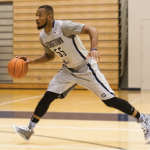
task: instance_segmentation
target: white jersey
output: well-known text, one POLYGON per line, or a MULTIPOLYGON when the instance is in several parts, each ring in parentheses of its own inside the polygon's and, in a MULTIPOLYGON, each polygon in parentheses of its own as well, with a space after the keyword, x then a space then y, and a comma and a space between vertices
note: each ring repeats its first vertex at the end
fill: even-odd
POLYGON ((78 36, 81 32, 84 25, 85 24, 80 24, 69 21, 54 20, 53 27, 50 33, 45 33, 45 30, 43 29, 40 34, 40 40, 44 47, 45 53, 49 53, 52 51, 56 53, 56 55, 57 55, 62 58, 65 65, 69 68, 75 68, 79 66, 85 61, 88 54, 88 52, 82 43, 78 36))
POLYGON ((53 27, 50 33, 45 33, 44 28, 40 34, 40 38, 42 45, 43 43, 45 53, 49 53, 53 51, 59 56, 63 59, 65 65, 63 65, 62 69, 59 71, 51 81, 47 90, 56 93, 60 94, 60 98, 66 96, 68 92, 74 88, 76 84, 78 84, 88 89, 93 92, 101 98, 101 99, 106 100, 111 98, 114 97, 114 93, 103 75, 100 71, 95 60, 91 60, 91 59, 86 60, 87 54, 88 56, 88 51, 86 50, 78 36, 81 32, 84 25, 85 24, 80 24, 69 21, 62 21, 58 20, 53 23, 53 27))

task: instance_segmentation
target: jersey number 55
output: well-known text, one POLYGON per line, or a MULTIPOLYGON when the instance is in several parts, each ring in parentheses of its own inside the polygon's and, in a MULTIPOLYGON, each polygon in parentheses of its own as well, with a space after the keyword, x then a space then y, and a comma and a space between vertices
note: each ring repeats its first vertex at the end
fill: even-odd
POLYGON ((59 54, 60 57, 67 56, 67 55, 62 49, 61 51, 61 47, 58 47, 58 49, 54 49, 54 51, 58 54, 59 54))

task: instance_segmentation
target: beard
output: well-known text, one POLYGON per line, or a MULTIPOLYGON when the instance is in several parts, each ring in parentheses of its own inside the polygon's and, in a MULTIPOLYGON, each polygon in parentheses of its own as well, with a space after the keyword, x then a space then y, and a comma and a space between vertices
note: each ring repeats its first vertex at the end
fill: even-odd
POLYGON ((39 30, 43 28, 47 25, 47 19, 46 22, 44 25, 40 26, 37 27, 38 31, 39 30))

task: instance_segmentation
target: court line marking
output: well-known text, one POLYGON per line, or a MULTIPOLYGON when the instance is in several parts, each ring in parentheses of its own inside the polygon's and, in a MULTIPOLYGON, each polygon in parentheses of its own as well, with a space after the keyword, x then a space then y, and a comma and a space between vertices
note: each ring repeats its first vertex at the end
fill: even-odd
MULTIPOLYGON (((147 96, 143 96, 143 97, 137 99, 130 103, 131 104, 133 104, 138 101, 146 97, 147 96)), ((116 111, 112 112, 112 113, 116 113, 120 110, 114 110, 116 111)))
MULTIPOLYGON (((98 103, 102 103, 101 100, 99 100, 95 102, 88 102, 84 103, 76 104, 71 105, 72 106, 87 105, 90 104, 98 103)), ((60 106, 70 107, 70 105, 70 104, 66 104, 68 105, 62 105, 60 106)), ((61 107, 56 105, 54 106, 52 107, 61 107)))
POLYGON ((92 148, 88 147, 90 148, 82 147, 63 147, 55 146, 57 147, 53 146, 42 146, 28 145, 6 145, 0 144, 0 147, 21 147, 32 148, 30 147, 35 148, 40 148, 51 149, 49 148, 54 149, 71 149, 69 150, 74 149, 79 149, 92 150, 92 149, 95 150, 117 150, 119 149, 110 148, 112 149, 104 148, 96 148, 90 147, 92 148))
POLYGON ((26 100, 39 97, 43 96, 44 95, 40 95, 38 96, 37 96, 26 98, 13 101, 6 102, 4 103, 0 103, 0 105, 5 105, 6 104, 13 103, 26 100))
MULTIPOLYGON (((42 97, 44 95, 38 95, 40 96, 36 96, 22 99, 11 101, 3 103, 0 103, 0 106, 3 105, 17 102, 26 100, 39 97, 42 97)), ((95 102, 89 102, 84 105, 88 104, 97 103, 101 102, 102 101, 97 101, 95 102)), ((75 105, 71 105, 74 106, 81 105, 83 104, 73 104, 75 105)), ((61 105, 63 106, 70 107, 69 105, 61 105)), ((55 107, 59 107, 57 106, 52 106, 55 107)))
MULTIPOLYGON (((79 129, 84 130, 82 129, 87 130, 116 130, 114 131, 118 130, 131 131, 141 131, 141 129, 125 129, 121 128, 123 129, 115 128, 96 128, 82 127, 70 127, 68 126, 64 127, 50 126, 36 126, 36 128, 51 128, 55 129, 53 128, 60 129, 77 129, 81 130, 79 129)), ((11 125, 0 125, 0 127, 11 127, 11 125)))

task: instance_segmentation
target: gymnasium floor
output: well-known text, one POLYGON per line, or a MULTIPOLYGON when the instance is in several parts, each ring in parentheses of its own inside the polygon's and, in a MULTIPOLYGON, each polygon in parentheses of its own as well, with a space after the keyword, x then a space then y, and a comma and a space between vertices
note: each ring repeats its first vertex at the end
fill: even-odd
MULTIPOLYGON (((133 118, 123 114, 115 109, 106 107, 101 101, 98 97, 91 92, 86 90, 77 90, 71 91, 65 99, 58 99, 54 101, 50 107, 48 112, 38 124, 35 129, 35 133, 28 142, 25 141, 12 130, 11 125, 13 124, 21 126, 27 125, 34 110, 38 102, 42 96, 45 92, 45 90, 4 90, 0 89, 0 136, 1 134, 0 143, 0 150, 44 150, 48 149, 55 150, 118 150, 150 150, 150 142, 144 140, 144 136, 140 126, 137 124, 133 118)), ((116 96, 127 100, 137 109, 141 112, 146 114, 150 114, 150 92, 143 92, 115 91, 116 96)))

